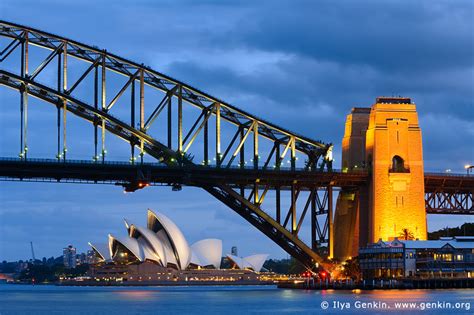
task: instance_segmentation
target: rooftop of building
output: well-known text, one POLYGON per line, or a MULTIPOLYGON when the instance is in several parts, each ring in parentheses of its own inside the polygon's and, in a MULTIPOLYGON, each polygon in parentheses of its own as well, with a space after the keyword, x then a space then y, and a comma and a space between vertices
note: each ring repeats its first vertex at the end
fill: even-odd
POLYGON ((382 96, 376 98, 376 103, 379 104, 412 104, 411 102, 411 98, 398 96, 392 96, 390 97, 382 96))
POLYGON ((440 249, 448 244, 454 248, 459 249, 474 249, 474 236, 455 236, 453 237, 443 237, 438 240, 401 240, 396 238, 392 241, 384 241, 380 240, 376 243, 371 244, 366 248, 375 248, 398 247, 404 247, 407 249, 440 249))

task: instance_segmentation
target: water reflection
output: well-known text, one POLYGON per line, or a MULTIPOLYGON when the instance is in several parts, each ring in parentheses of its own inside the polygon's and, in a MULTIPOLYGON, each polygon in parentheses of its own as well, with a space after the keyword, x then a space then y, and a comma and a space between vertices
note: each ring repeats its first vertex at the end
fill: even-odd
MULTIPOLYGON (((0 285, 0 314, 51 314, 53 309, 58 314, 148 314, 164 313, 169 314, 224 314, 228 315, 239 314, 307 314, 337 314, 401 312, 393 308, 394 303, 405 302, 420 302, 424 303, 441 301, 454 303, 461 302, 474 304, 472 290, 383 290, 363 291, 356 293, 349 291, 328 290, 318 291, 280 289, 270 286, 210 287, 71 287, 9 285, 0 285), (393 307, 388 309, 363 309, 354 307, 356 303, 364 304, 385 303, 393 307), (323 311, 322 306, 328 306, 323 311)), ((459 314, 472 314, 472 310, 460 309, 453 310, 441 309, 431 309, 427 312, 419 309, 407 309, 406 312, 412 313, 421 312, 432 314, 454 313, 459 314)))
POLYGON ((122 290, 118 291, 113 292, 121 297, 121 298, 133 300, 147 300, 153 298, 155 299, 159 297, 158 291, 142 290, 122 290))

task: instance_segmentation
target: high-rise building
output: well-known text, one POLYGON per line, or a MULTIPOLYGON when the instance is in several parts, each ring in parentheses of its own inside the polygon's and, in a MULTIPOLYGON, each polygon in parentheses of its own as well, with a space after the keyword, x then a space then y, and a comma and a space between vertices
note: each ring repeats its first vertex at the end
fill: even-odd
POLYGON ((76 255, 76 265, 86 264, 87 262, 87 257, 85 253, 81 253, 76 255))
POLYGON ((87 263, 90 264, 95 264, 96 262, 96 255, 94 251, 95 250, 88 250, 87 253, 87 263))
POLYGON ((64 266, 67 268, 75 268, 76 266, 76 248, 71 245, 69 245, 69 246, 63 249, 63 258, 64 266))
POLYGON ((237 246, 232 246, 231 250, 231 254, 234 256, 238 256, 238 251, 237 246))

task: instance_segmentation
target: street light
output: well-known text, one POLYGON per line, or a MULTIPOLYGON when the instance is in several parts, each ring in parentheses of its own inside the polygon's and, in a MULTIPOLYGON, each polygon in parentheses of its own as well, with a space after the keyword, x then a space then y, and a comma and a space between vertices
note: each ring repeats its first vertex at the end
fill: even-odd
POLYGON ((465 170, 466 168, 467 175, 469 175, 471 171, 474 167, 474 165, 470 165, 469 164, 465 165, 465 170))

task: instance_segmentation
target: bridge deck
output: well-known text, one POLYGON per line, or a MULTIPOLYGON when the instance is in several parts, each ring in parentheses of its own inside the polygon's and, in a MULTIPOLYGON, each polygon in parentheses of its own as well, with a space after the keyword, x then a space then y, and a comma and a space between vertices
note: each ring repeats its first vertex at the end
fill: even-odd
POLYGON ((135 164, 115 162, 97 163, 86 161, 75 161, 59 162, 55 160, 32 160, 24 161, 16 159, 0 159, 0 178, 66 181, 78 181, 98 183, 123 183, 143 180, 151 184, 179 184, 191 186, 199 186, 220 183, 224 183, 239 186, 253 187, 257 180, 261 186, 269 185, 283 188, 288 187, 295 183, 302 188, 334 186, 339 187, 356 187, 366 184, 368 176, 366 172, 350 173, 343 173, 339 171, 327 172, 313 172, 301 169, 292 170, 288 168, 274 169, 261 169, 232 167, 228 168, 221 168, 205 166, 180 166, 172 167, 160 164, 151 163, 135 164))
MULTIPOLYGON (((193 186, 200 186, 204 184, 223 183, 239 186, 253 187, 256 181, 261 185, 288 187, 295 183, 302 188, 334 186, 335 187, 357 187, 367 185, 369 180, 369 174, 363 171, 347 173, 336 170, 329 172, 308 171, 303 169, 292 170, 288 168, 272 169, 262 169, 231 167, 233 168, 221 168, 205 166, 181 166, 172 167, 160 164, 152 163, 135 164, 116 162, 97 163, 83 160, 71 160, 66 162, 44 159, 31 159, 26 162, 18 159, 0 159, 0 178, 7 179, 26 179, 54 181, 77 181, 97 183, 125 183, 143 180, 152 184, 179 184, 193 186)), ((474 192, 474 176, 455 174, 433 173, 425 173, 425 189, 426 193, 437 192, 474 192)))

